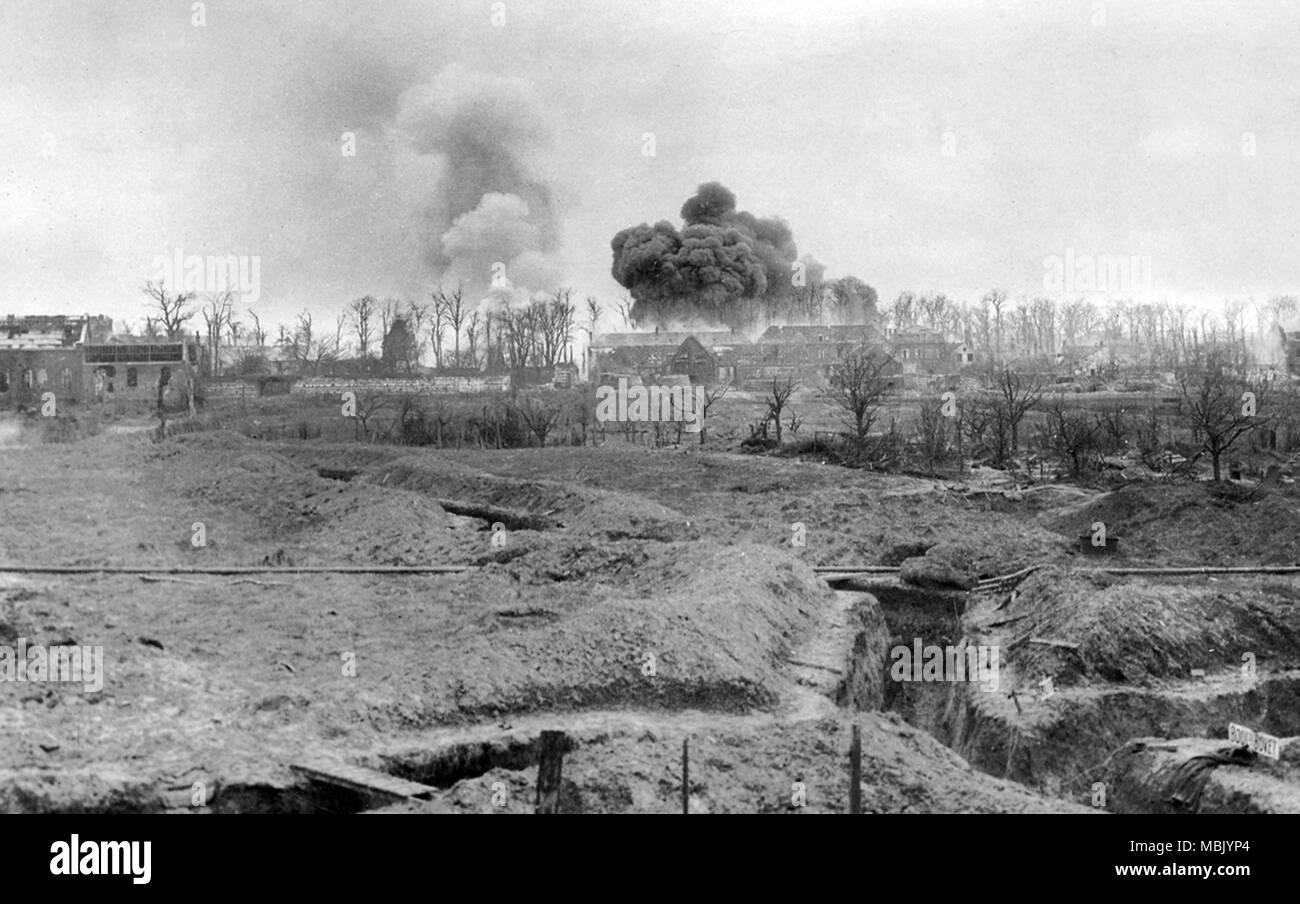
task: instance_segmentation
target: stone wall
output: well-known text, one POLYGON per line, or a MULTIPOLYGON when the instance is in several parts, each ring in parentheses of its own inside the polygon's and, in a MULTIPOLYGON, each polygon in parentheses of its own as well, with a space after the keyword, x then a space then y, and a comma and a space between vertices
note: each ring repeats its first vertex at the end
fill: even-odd
POLYGON ((425 395, 467 393, 502 392, 510 389, 510 375, 465 377, 457 376, 435 376, 427 378, 304 378, 295 383, 289 391, 295 395, 321 395, 337 397, 344 392, 351 391, 359 395, 377 393, 392 395, 425 395))
POLYGON ((208 398, 258 398, 258 389, 256 385, 242 382, 207 382, 204 388, 204 395, 208 398))

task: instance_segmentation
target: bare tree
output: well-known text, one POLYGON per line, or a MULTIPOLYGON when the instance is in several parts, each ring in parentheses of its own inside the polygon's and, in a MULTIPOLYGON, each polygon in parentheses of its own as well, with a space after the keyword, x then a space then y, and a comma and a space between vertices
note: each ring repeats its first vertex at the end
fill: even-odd
POLYGON ((901 331, 910 329, 916 325, 917 307, 917 297, 913 292, 904 290, 893 302, 888 311, 887 316, 895 329, 901 331))
POLYGON ((1276 296, 1269 299, 1264 305, 1269 314, 1269 327, 1278 326, 1285 320, 1295 316, 1300 310, 1300 300, 1293 296, 1276 296))
POLYGON ((248 309, 248 313, 253 322, 252 337, 254 344, 258 347, 265 347, 267 335, 262 326, 259 316, 252 309, 248 309))
POLYGON ((920 405, 918 418, 914 433, 914 438, 927 468, 931 471, 948 460, 953 450, 955 427, 955 419, 943 413, 943 401, 931 398, 920 405))
POLYGON ((1019 427, 1028 411, 1041 399, 1044 392, 1044 384, 1040 379, 1022 376, 1010 368, 1004 368, 1000 371, 995 371, 991 383, 994 397, 1000 408, 1000 420, 1009 430, 1009 451, 1013 456, 1018 449, 1019 427))
POLYGON ((377 310, 380 321, 380 336, 387 336, 396 318, 401 315, 402 307, 400 300, 390 297, 385 297, 378 305, 377 310))
POLYGON ((548 435, 563 411, 562 404, 554 400, 531 397, 515 401, 513 408, 536 437, 540 446, 545 447, 548 435))
POLYGON ((538 321, 548 315, 546 301, 536 300, 523 308, 511 310, 503 300, 501 309, 496 316, 498 327, 498 345, 508 353, 510 368, 520 370, 528 366, 530 362, 536 363, 539 352, 538 342, 540 330, 538 321))
POLYGON ((181 293, 167 293, 163 280, 156 283, 147 281, 143 290, 150 298, 157 316, 147 318, 147 330, 151 327, 160 328, 168 340, 176 340, 181 338, 184 324, 194 316, 195 312, 191 306, 195 297, 195 292, 181 293))
POLYGON ((1003 309, 1008 298, 1004 290, 994 289, 985 294, 982 301, 987 303, 993 310, 993 324, 995 336, 995 360, 1001 360, 1003 344, 1003 309))
POLYGON ((398 401, 387 394, 376 392, 362 392, 357 395, 355 415, 357 439, 361 441, 369 442, 375 437, 378 417, 384 412, 396 410, 398 406, 398 401))
POLYGON ((993 411, 995 407, 990 401, 989 393, 985 392, 966 396, 959 406, 956 433, 959 453, 964 454, 969 451, 972 457, 978 457, 990 450, 990 438, 994 433, 994 420, 993 411))
POLYGON ((1096 318, 1096 308, 1090 301, 1081 298, 1066 302, 1061 309, 1061 324, 1066 345, 1078 345, 1078 340, 1094 330, 1096 318))
POLYGON ((700 444, 704 446, 706 437, 708 413, 712 406, 726 396, 732 387, 730 383, 723 382, 704 387, 703 396, 703 405, 700 414, 702 420, 700 426, 700 444))
POLYGON ((569 289, 559 289, 546 301, 536 301, 529 307, 534 310, 531 325, 535 331, 535 344, 541 366, 551 369, 560 361, 572 338, 572 329, 574 310, 569 289))
POLYGON ((990 307, 990 303, 987 296, 974 308, 972 317, 973 323, 973 331, 979 346, 986 354, 991 350, 992 342, 992 333, 990 307))
POLYGON ((492 335, 492 325, 495 319, 493 311, 488 307, 483 314, 484 356, 484 369, 488 371, 492 370, 496 363, 493 352, 492 335))
MULTIPOLYGON (((1121 405, 1106 405, 1098 408, 1093 416, 1097 429, 1093 444, 1101 454, 1114 454, 1122 451, 1127 446, 1129 434, 1133 431, 1133 421, 1121 405)), ((1154 410, 1154 400, 1152 400, 1152 410, 1154 410)))
POLYGON ((465 332, 468 346, 468 355, 471 367, 479 369, 478 348, 478 341, 483 329, 480 313, 476 308, 466 320, 465 332))
POLYGON ((444 307, 446 316, 453 333, 454 358, 453 363, 455 367, 461 367, 460 349, 461 332, 466 318, 469 313, 464 301, 464 291, 462 286, 458 285, 454 291, 446 294, 444 307))
POLYGON ((435 369, 442 369, 442 347, 446 321, 445 296, 440 289, 430 293, 431 300, 430 335, 434 355, 435 369))
POLYGON ((1045 407, 1046 421, 1044 437, 1044 447, 1070 461, 1071 476, 1078 477, 1089 452, 1095 448, 1095 440, 1102 426, 1101 421, 1092 417, 1084 410, 1067 406, 1061 397, 1057 396, 1045 407))
POLYGON ((373 338, 376 320, 380 315, 380 305, 374 297, 367 295, 353 301, 346 310, 347 321, 354 331, 357 339, 358 356, 362 363, 363 370, 369 370, 370 345, 373 338))
POLYGON ((334 345, 336 356, 341 358, 347 346, 343 338, 345 330, 348 324, 348 316, 346 310, 337 314, 336 321, 336 328, 334 336, 334 345))
MULTIPOLYGON (((460 367, 460 341, 462 328, 471 310, 465 303, 463 285, 458 285, 455 290, 450 292, 440 289, 432 293, 435 310, 435 323, 440 329, 443 322, 451 327, 453 334, 454 355, 451 366, 460 367)), ((438 341, 441 345, 440 334, 438 341)))
POLYGON ((790 399, 797 387, 792 377, 788 377, 782 382, 773 377, 771 388, 768 395, 763 399, 767 409, 766 418, 774 423, 776 431, 776 441, 779 447, 781 443, 783 427, 781 417, 788 406, 790 399))
POLYGON ((1055 303, 1049 298, 1038 297, 1031 300, 1029 304, 1029 312, 1033 327, 1033 341, 1036 354, 1053 354, 1056 349, 1056 335, 1057 311, 1055 303))
POLYGON ((1184 425, 1188 427, 1211 459, 1214 482, 1221 482, 1221 459, 1241 437, 1256 429, 1269 425, 1275 418, 1275 413, 1269 410, 1271 390, 1266 382, 1252 383, 1232 373, 1223 350, 1214 350, 1199 356, 1179 373, 1177 379, 1180 393, 1179 413, 1184 425))
POLYGON ((315 328, 312 315, 309 311, 305 310, 298 315, 296 328, 290 341, 291 352, 300 365, 311 368, 312 373, 318 373, 321 364, 334 360, 338 353, 337 339, 333 340, 326 336, 321 336, 315 328))
POLYGON ((212 293, 207 296, 201 312, 206 328, 206 338, 210 353, 210 376, 219 376, 221 371, 220 349, 222 344, 222 335, 232 318, 234 293, 230 291, 212 293))
POLYGON ((633 304, 630 300, 624 299, 616 304, 616 308, 620 315, 625 327, 635 327, 635 320, 632 315, 633 304))
POLYGON ((885 373, 892 360, 889 356, 864 349, 860 349, 851 353, 831 367, 828 394, 833 401, 847 412, 849 418, 846 422, 854 428, 856 437, 861 441, 866 438, 875 420, 880 401, 886 392, 888 381, 885 373))

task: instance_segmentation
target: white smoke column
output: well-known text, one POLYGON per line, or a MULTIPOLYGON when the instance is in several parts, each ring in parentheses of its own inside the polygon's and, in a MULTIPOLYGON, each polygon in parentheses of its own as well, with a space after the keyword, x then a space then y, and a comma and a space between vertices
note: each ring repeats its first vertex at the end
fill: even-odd
POLYGON ((529 209, 522 199, 512 194, 487 193, 475 209, 458 217, 442 237, 443 256, 450 262, 443 274, 447 281, 465 284, 470 287, 481 286, 487 273, 490 294, 497 295, 531 291, 550 291, 558 286, 559 274, 552 262, 540 250, 540 230, 529 221, 529 209))
POLYGON ((548 256, 557 244, 557 213, 541 166, 550 142, 551 128, 530 82, 519 78, 471 72, 459 66, 448 67, 429 84, 410 88, 402 94, 398 125, 416 153, 438 155, 444 167, 430 199, 426 257, 440 279, 463 283, 470 293, 486 293, 492 286, 494 264, 504 264, 509 281, 516 289, 545 290, 554 288, 559 276, 548 256))

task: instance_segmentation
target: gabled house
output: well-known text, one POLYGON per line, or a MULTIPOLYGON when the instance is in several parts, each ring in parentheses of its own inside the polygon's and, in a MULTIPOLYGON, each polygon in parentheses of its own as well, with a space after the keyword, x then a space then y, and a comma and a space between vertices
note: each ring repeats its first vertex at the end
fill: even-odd
POLYGON ((703 347, 699 341, 692 336, 685 339, 673 354, 669 362, 668 373, 688 377, 692 385, 697 384, 709 385, 717 381, 717 360, 715 355, 703 347))
POLYGON ((718 370, 716 354, 748 343, 743 335, 729 330, 679 331, 656 330, 652 332, 611 333, 594 335, 587 351, 587 371, 590 379, 598 383, 612 382, 622 375, 637 374, 647 379, 653 379, 673 373, 688 373, 673 367, 693 368, 702 374, 718 370))

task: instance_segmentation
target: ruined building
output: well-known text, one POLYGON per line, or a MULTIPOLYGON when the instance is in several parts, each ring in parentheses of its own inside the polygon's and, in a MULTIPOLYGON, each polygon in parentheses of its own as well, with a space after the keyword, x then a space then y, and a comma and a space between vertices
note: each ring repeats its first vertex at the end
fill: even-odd
POLYGON ((51 391, 60 404, 123 401, 157 404, 160 394, 170 408, 185 405, 191 392, 197 392, 203 350, 197 338, 164 342, 112 338, 112 321, 99 316, 16 316, 0 317, 0 410, 34 410, 40 407, 44 394, 51 391))

